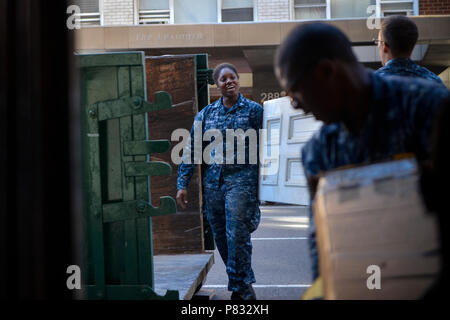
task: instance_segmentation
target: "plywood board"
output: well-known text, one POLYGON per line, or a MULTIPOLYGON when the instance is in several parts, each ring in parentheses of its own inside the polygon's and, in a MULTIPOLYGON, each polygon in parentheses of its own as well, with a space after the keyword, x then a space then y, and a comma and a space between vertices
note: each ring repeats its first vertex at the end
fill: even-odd
MULTIPOLYGON (((170 139, 173 131, 181 128, 190 130, 195 116, 198 112, 196 76, 195 55, 180 55, 180 56, 146 57, 146 68, 147 94, 151 102, 156 91, 167 91, 172 97, 173 109, 149 113, 149 136, 151 140, 170 139)), ((152 221, 154 250, 155 254, 200 253, 204 251, 203 236, 203 224, 201 212, 201 190, 200 167, 193 174, 188 190, 189 202, 185 210, 178 208, 177 215, 154 217, 152 221)), ((153 205, 159 205, 159 197, 166 195, 176 197, 176 185, 178 165, 174 164, 171 158, 172 149, 179 141, 173 141, 168 152, 151 156, 151 161, 163 161, 172 165, 172 174, 168 176, 151 178, 152 201, 153 205)))

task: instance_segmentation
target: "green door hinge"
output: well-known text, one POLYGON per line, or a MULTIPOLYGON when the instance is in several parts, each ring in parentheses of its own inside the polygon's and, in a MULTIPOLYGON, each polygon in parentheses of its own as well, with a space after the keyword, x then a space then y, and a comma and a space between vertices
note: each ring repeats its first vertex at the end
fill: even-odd
POLYGON ((126 97, 107 101, 97 102, 89 107, 89 116, 92 118, 97 118, 98 121, 102 121, 150 112, 168 109, 172 107, 171 96, 166 92, 157 92, 155 95, 155 103, 150 103, 139 96, 126 97))

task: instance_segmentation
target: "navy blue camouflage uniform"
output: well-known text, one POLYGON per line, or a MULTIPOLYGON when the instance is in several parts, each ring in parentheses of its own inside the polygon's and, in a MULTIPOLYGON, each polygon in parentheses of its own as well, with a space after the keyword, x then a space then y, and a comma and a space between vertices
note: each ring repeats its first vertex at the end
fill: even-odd
MULTIPOLYGON (((420 161, 429 158, 431 144, 429 140, 434 117, 441 105, 441 101, 449 95, 449 91, 445 88, 426 80, 393 76, 389 77, 383 77, 371 71, 372 91, 372 101, 368 118, 360 135, 355 135, 348 131, 345 125, 340 122, 322 126, 305 145, 302 150, 302 158, 305 175, 308 179, 322 172, 351 164, 358 164, 369 163, 377 161, 392 160, 394 155, 405 153, 414 153, 420 161)), ((318 277, 318 261, 314 220, 311 210, 310 214, 309 243, 312 261, 313 279, 318 277)), ((313 206, 313 198, 310 202, 313 206)))
POLYGON ((435 74, 426 68, 418 65, 408 58, 395 58, 388 61, 385 66, 382 67, 377 70, 376 73, 383 76, 390 75, 406 76, 410 77, 421 78, 433 81, 438 84, 444 86, 442 80, 435 74))
MULTIPOLYGON (((228 161, 222 165, 219 160, 203 166, 202 174, 204 211, 213 232, 216 245, 225 265, 228 276, 228 290, 244 294, 248 292, 250 284, 255 282, 255 277, 251 265, 252 246, 250 238, 250 234, 258 227, 260 220, 260 212, 257 191, 258 187, 258 134, 262 124, 263 109, 259 104, 247 99, 240 94, 236 103, 228 110, 223 104, 223 98, 207 106, 196 115, 191 132, 191 141, 186 145, 191 145, 190 156, 194 159, 194 137, 195 123, 201 124, 202 133, 212 129, 220 130, 223 138, 223 161, 226 162, 226 129, 242 129, 244 133, 249 129, 254 129, 257 139, 256 146, 251 147, 247 138, 244 148, 245 152, 245 163, 238 162, 238 149, 237 144, 233 143, 232 164, 228 161), (251 163, 249 153, 256 151, 256 160, 251 163)), ((187 189, 196 164, 190 164, 183 160, 178 170, 177 189, 187 189)), ((202 151, 216 139, 214 138, 202 145, 202 151)), ((214 148, 211 152, 211 158, 218 157, 214 148)), ((189 153, 189 149, 185 149, 184 153, 189 153)))

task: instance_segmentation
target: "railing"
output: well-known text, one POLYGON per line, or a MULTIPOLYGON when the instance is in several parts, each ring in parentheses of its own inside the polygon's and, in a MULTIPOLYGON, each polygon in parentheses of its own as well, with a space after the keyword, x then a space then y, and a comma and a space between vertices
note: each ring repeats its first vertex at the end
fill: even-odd
POLYGON ((170 10, 139 10, 139 24, 166 24, 170 23, 170 10))
POLYGON ((80 23, 81 26, 96 25, 101 25, 101 16, 100 12, 95 12, 97 13, 85 13, 75 14, 76 18, 75 21, 80 23))
POLYGON ((404 13, 408 16, 414 15, 413 14, 414 11, 410 9, 403 9, 391 10, 387 9, 389 10, 381 10, 382 15, 383 17, 387 17, 389 15, 399 15, 404 13))

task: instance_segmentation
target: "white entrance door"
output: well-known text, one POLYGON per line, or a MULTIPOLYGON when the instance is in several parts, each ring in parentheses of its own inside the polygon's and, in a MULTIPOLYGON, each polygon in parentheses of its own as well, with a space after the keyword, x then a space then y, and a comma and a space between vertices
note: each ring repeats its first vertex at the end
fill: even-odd
POLYGON ((315 131, 319 129, 322 123, 318 121, 311 115, 304 116, 303 111, 292 108, 289 97, 282 97, 282 98, 266 101, 264 105, 263 128, 267 130, 265 135, 263 134, 260 145, 261 164, 259 182, 259 194, 260 200, 292 204, 305 205, 309 205, 309 194, 306 180, 304 174, 301 159, 301 149, 315 131))

